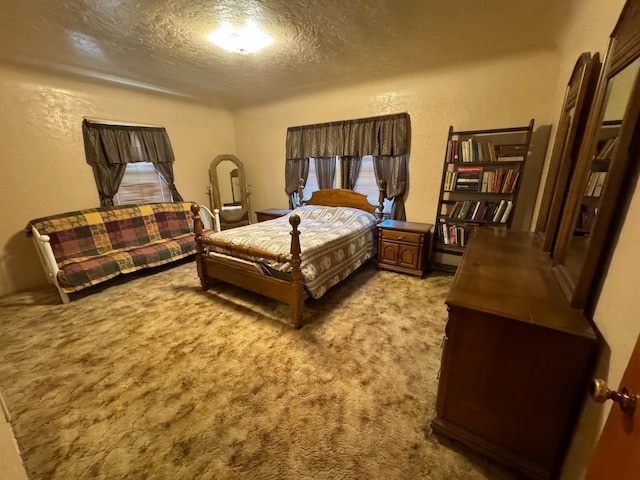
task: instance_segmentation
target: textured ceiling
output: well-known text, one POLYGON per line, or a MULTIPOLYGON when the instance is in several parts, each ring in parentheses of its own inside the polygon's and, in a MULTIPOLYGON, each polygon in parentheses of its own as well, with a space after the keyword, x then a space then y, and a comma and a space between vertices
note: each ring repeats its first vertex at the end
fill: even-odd
POLYGON ((552 48, 572 0, 211 0, 0 0, 0 61, 15 64, 94 78, 176 94, 232 109, 342 85, 466 61, 479 60, 540 48, 552 48), (274 43, 260 52, 244 55, 227 52, 212 45, 205 37, 223 21, 241 25, 250 17, 274 38, 274 43))

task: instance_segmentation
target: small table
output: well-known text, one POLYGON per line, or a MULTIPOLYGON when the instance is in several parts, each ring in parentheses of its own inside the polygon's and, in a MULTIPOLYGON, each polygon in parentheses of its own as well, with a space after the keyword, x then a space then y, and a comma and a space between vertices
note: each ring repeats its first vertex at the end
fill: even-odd
POLYGON ((289 209, 278 209, 273 208, 254 212, 256 213, 257 221, 260 222, 270 220, 284 216, 293 211, 289 209))
POLYGON ((391 220, 386 220, 378 224, 378 264, 379 268, 422 277, 429 268, 429 255, 432 224, 391 220))

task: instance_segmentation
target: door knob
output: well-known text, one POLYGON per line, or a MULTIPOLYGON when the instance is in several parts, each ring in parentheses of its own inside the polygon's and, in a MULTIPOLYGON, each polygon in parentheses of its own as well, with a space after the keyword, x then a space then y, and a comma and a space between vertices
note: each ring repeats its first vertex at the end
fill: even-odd
POLYGON ((592 379, 590 386, 590 394, 594 401, 600 403, 604 403, 606 400, 610 399, 618 403, 622 412, 628 415, 633 415, 635 409, 638 396, 634 391, 625 387, 621 387, 620 392, 610 390, 604 380, 600 379, 592 379))

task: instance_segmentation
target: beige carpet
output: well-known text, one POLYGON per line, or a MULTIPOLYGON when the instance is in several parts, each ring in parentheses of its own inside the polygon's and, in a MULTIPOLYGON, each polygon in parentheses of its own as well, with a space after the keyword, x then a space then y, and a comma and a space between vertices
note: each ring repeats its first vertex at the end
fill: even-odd
POLYGON ((120 281, 61 306, 52 288, 0 298, 0 387, 13 417, 12 422, 30 479, 477 479, 515 479, 484 458, 430 434, 429 423, 434 413, 441 342, 446 318, 445 297, 452 277, 433 274, 422 280, 377 269, 369 263, 317 301, 308 301, 302 331, 289 328, 287 306, 222 284, 202 293, 193 262, 120 281))

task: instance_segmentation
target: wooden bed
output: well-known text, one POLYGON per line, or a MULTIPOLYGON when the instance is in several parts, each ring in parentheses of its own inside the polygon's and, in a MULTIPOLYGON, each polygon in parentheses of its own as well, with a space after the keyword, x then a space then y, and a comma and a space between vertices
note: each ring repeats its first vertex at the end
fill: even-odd
MULTIPOLYGON (((289 255, 277 255, 261 249, 233 244, 208 238, 203 236, 204 228, 198 205, 194 204, 191 208, 194 219, 194 227, 197 252, 196 257, 197 272, 203 289, 208 290, 214 280, 223 281, 288 304, 291 312, 294 328, 300 328, 304 302, 309 296, 302 281, 300 235, 298 228, 302 219, 295 213, 289 216, 291 243, 289 255), (291 262, 290 280, 273 277, 259 272, 247 262, 235 259, 233 255, 248 255, 282 263, 291 262), (224 250, 225 255, 209 255, 209 247, 217 247, 217 251, 224 250)), ((365 195, 346 189, 327 189, 314 192, 309 200, 305 201, 304 205, 338 206, 356 208, 377 216, 377 221, 381 222, 385 187, 381 185, 378 206, 370 204, 365 195)), ((299 190, 299 199, 303 197, 299 190)))

